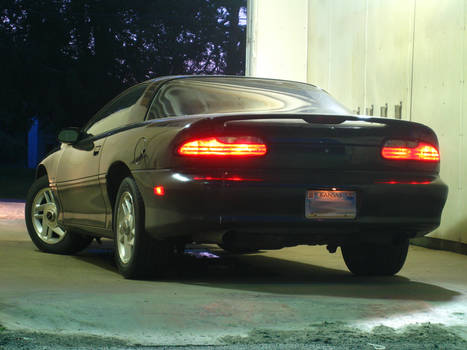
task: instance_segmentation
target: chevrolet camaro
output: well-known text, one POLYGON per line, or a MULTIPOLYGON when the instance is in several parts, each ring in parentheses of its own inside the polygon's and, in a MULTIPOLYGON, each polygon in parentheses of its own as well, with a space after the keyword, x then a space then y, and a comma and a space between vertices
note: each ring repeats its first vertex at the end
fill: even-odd
POLYGON ((321 89, 312 85, 291 81, 229 76, 170 76, 146 81, 128 89, 107 104, 82 128, 66 128, 59 133, 60 147, 39 163, 26 203, 26 221, 29 234, 38 249, 50 253, 73 254, 87 247, 94 238, 106 237, 114 240, 116 266, 125 278, 139 278, 164 272, 175 255, 191 242, 216 244, 233 254, 300 245, 326 245, 331 253, 340 246, 346 265, 356 275, 393 275, 401 269, 407 256, 409 239, 425 235, 439 226, 448 188, 439 177, 440 157, 437 137, 429 127, 415 122, 357 115, 353 114, 321 89))

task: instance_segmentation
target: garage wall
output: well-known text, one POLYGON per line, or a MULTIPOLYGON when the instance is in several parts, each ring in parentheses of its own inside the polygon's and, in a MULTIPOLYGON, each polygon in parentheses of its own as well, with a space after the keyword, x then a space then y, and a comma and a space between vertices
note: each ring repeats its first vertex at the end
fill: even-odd
POLYGON ((282 0, 266 0, 258 1, 254 0, 248 2, 247 48, 247 57, 246 70, 251 76, 271 77, 301 81, 306 81, 307 59, 307 45, 303 44, 307 42, 307 0, 294 0, 286 2, 282 0), (256 20, 263 17, 268 20, 256 20))
POLYGON ((396 106, 401 106, 401 119, 411 120, 427 124, 437 132, 440 142, 442 160, 441 175, 451 188, 441 227, 430 236, 458 242, 467 243, 467 162, 467 144, 464 140, 464 134, 467 130, 467 90, 465 82, 465 68, 467 64, 467 41, 466 22, 467 0, 330 0, 249 0, 249 27, 247 61, 247 74, 266 77, 275 77, 306 81, 320 86, 328 91, 353 110, 365 114, 381 115, 381 107, 387 106, 387 116, 394 119, 396 106))
POLYGON ((465 0, 453 0, 445 1, 425 0, 416 2, 414 54, 413 74, 412 119, 427 124, 437 132, 440 142, 442 159, 441 174, 443 179, 448 182, 450 189, 447 205, 444 212, 443 225, 433 236, 467 243, 467 181, 465 169, 467 162, 465 158, 467 154, 467 145, 463 140, 463 136, 466 131, 467 113, 466 105, 467 97, 467 92, 465 84, 465 67, 467 63, 466 47, 467 43, 465 25, 467 7, 465 0))
POLYGON ((363 108, 365 100, 365 33, 366 24, 363 18, 358 18, 359 14, 365 11, 365 0, 352 0, 354 7, 336 6, 333 1, 310 1, 307 10, 309 15, 308 28, 308 38, 314 38, 304 43, 308 48, 308 60, 307 81, 317 85, 337 96, 343 104, 357 111, 358 107, 363 108))

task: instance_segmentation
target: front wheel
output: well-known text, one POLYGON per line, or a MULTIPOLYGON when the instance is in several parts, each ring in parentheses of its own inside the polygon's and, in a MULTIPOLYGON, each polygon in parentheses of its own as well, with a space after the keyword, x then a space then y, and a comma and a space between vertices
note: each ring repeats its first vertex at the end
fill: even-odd
POLYGON ((146 234, 144 224, 144 203, 141 195, 133 178, 127 177, 121 182, 114 207, 113 221, 114 229, 115 259, 119 272, 126 278, 143 278, 161 274, 166 271, 169 260, 170 246, 168 242, 154 239, 146 234))
POLYGON ((378 276, 390 276, 395 274, 400 271, 405 262, 408 253, 409 241, 405 239, 401 241, 388 244, 374 244, 370 243, 352 244, 343 245, 341 248, 344 260, 349 270, 355 275, 378 276))
POLYGON ((38 249, 45 252, 59 254, 72 254, 84 249, 92 242, 93 237, 80 235, 69 231, 60 225, 58 221, 59 213, 59 206, 53 192, 49 186, 49 182, 47 176, 43 176, 35 181, 28 192, 25 210, 25 219, 27 228, 31 239, 38 249))

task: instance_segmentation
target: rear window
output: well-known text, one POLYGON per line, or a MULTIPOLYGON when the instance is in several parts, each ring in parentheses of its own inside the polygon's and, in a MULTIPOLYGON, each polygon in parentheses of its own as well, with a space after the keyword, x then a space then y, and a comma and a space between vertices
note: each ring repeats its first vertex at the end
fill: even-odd
POLYGON ((203 114, 228 114, 261 113, 302 113, 325 114, 348 114, 349 110, 345 108, 324 91, 311 85, 286 81, 245 78, 206 77, 201 79, 192 78, 171 80, 162 86, 152 107, 158 110, 154 113, 160 117, 168 117, 203 114))

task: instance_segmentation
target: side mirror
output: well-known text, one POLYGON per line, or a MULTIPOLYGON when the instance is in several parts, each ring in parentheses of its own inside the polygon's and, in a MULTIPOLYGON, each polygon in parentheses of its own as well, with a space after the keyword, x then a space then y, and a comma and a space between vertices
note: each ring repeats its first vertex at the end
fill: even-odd
POLYGON ((58 140, 62 143, 72 144, 78 141, 81 134, 80 128, 76 128, 72 127, 70 128, 66 128, 60 131, 58 135, 58 140))

